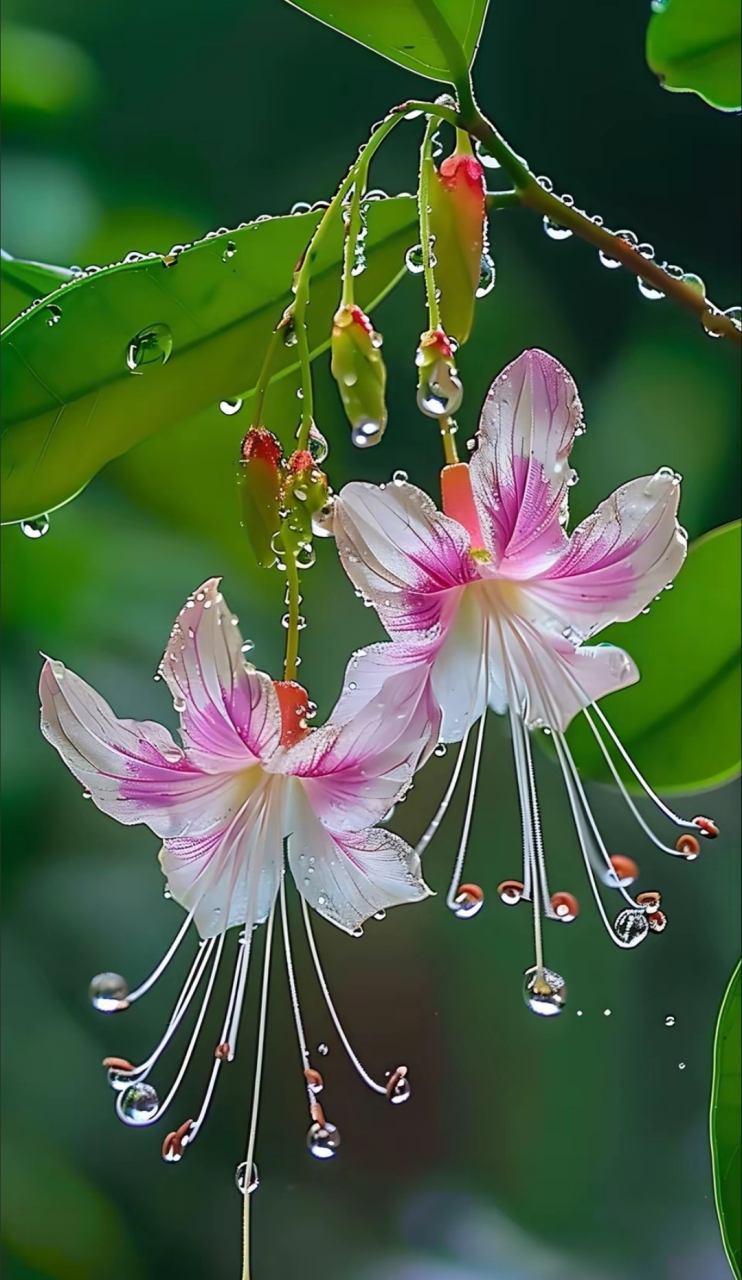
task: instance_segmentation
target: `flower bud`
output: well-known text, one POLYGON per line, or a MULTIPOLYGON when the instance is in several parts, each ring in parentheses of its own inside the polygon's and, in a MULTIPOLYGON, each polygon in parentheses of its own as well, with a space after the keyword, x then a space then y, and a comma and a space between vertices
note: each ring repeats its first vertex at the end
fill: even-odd
POLYGON ((285 469, 285 461, 281 444, 273 433, 262 427, 251 427, 242 442, 238 478, 244 525, 259 565, 270 569, 275 563, 276 555, 271 542, 281 527, 280 501, 285 469))
POLYGON ((334 316, 331 344, 331 372, 337 383, 346 414, 351 425, 353 443, 359 447, 368 447, 379 442, 385 430, 387 419, 385 400, 386 370, 380 353, 381 337, 375 332, 369 319, 360 308, 354 305, 342 305, 334 316))
POLYGON ((327 476, 317 465, 311 454, 305 450, 296 450, 289 461, 283 490, 282 505, 286 514, 282 529, 284 545, 295 554, 310 544, 313 532, 313 519, 328 503, 329 489, 327 476))
POLYGON ((457 130, 457 147, 455 152, 443 161, 438 172, 433 168, 428 185, 430 213, 430 229, 434 239, 436 285, 440 293, 440 312, 445 331, 462 343, 470 336, 473 320, 476 291, 480 283, 484 245, 485 211, 485 184, 482 166, 472 153, 468 135, 457 130))
POLYGON ((451 415, 457 411, 463 398, 463 388, 454 363, 452 346, 442 328, 422 333, 416 355, 416 363, 419 370, 417 396, 417 403, 422 412, 429 416, 437 418, 451 415))

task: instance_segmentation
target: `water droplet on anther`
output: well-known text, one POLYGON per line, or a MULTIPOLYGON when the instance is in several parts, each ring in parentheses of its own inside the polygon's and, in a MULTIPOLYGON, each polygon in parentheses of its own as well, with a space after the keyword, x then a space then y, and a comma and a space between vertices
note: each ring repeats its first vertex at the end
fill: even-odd
POLYGON ((340 1134, 335 1126, 327 1122, 323 1124, 316 1122, 311 1125, 307 1135, 307 1145, 312 1155, 318 1159, 329 1159, 336 1155, 340 1142, 340 1134))
POLYGON ((235 1183, 240 1194, 251 1194, 259 1186, 259 1179, 257 1167, 255 1163, 252 1164, 252 1168, 250 1182, 246 1186, 246 1179, 247 1161, 238 1164, 235 1174, 235 1183))
POLYGON ((137 334, 129 343, 127 348, 126 363, 130 371, 134 373, 141 372, 143 367, 165 364, 171 355, 173 344, 172 332, 166 324, 159 323, 148 326, 137 334))
POLYGON ((392 1104, 401 1104, 407 1102, 411 1095, 411 1086, 408 1078, 405 1074, 398 1079, 392 1088, 389 1094, 389 1099, 392 1104))
POLYGON ((89 997, 94 1008, 100 1012, 109 1013, 119 1011, 128 1007, 128 1000, 129 988, 124 978, 119 974, 111 972, 105 972, 95 976, 92 980, 89 987, 89 997))
POLYGON ((550 1017, 561 1013, 567 998, 567 989, 563 978, 557 972, 535 966, 526 971, 524 979, 524 999, 528 1009, 539 1016, 550 1017))
POLYGON ((29 520, 21 521, 20 527, 23 534, 30 539, 36 540, 44 536, 49 531, 50 523, 48 515, 45 514, 29 520))
POLYGON ((243 408, 243 400, 238 398, 237 399, 231 400, 227 399, 220 401, 219 406, 222 413, 228 416, 232 416, 238 413, 243 408))
POLYGON ((521 901, 524 889, 523 883, 512 880, 503 882, 498 886, 497 893, 501 900, 505 905, 512 906, 521 901))
POLYGON ((461 886, 454 900, 451 908, 458 919, 470 919, 479 913, 483 905, 483 892, 478 885, 469 884, 461 886))
POLYGON ((130 1086, 120 1094, 117 1104, 117 1111, 126 1124, 137 1127, 146 1125, 152 1122, 158 1110, 159 1102, 155 1089, 147 1083, 137 1083, 130 1086))
POLYGON ((649 932, 649 925, 645 911, 634 908, 628 908, 619 913, 614 923, 614 930, 618 938, 628 947, 638 946, 647 936, 649 932))

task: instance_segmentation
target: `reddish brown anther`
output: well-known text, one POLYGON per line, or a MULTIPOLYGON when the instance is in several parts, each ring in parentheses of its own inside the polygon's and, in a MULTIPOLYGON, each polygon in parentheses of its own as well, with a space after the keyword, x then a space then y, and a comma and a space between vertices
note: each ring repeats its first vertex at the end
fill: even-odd
POLYGON ((678 838, 675 845, 675 849, 680 853, 684 855, 687 859, 691 860, 697 857, 700 851, 700 845, 698 840, 691 834, 685 833, 678 838))
POLYGON ((460 886, 456 897, 465 896, 473 901, 479 902, 483 901, 484 893, 480 886, 472 883, 468 883, 460 886))
POLYGON ((667 918, 664 912, 659 911, 648 914, 647 918, 650 930, 659 933, 665 930, 667 923, 667 918))
POLYGON ((310 1105, 310 1115, 313 1121, 323 1127, 326 1125, 326 1119, 321 1105, 315 1100, 310 1105))
POLYGON ((117 1071, 126 1072, 134 1070, 133 1064, 125 1059, 117 1057, 107 1057, 103 1059, 102 1065, 107 1069, 117 1071))
POLYGON ((564 922, 569 922, 574 920, 579 913, 579 903, 575 896, 567 892, 560 892, 552 895, 551 900, 551 907, 557 917, 564 922))
POLYGON ((610 861, 619 883, 625 886, 631 883, 637 879, 639 875, 639 868, 635 861, 629 857, 624 855, 614 855, 610 857, 610 861))
POLYGON ((182 1157, 183 1147, 186 1143, 187 1137, 193 1124, 192 1119, 188 1119, 175 1131, 168 1134, 164 1140, 162 1148, 162 1156, 165 1161, 170 1162, 177 1162, 182 1157))
POLYGON ((508 880, 503 882, 498 886, 497 891, 498 895, 503 903, 507 905, 515 905, 521 900, 524 889, 523 883, 513 880, 508 880))
POLYGON ((711 839, 719 836, 720 831, 716 824, 709 818, 702 816, 698 816, 693 819, 694 823, 705 837, 711 839))
POLYGON ((311 1068, 307 1068, 304 1072, 305 1078, 310 1089, 315 1092, 319 1092, 323 1088, 324 1084, 322 1075, 317 1071, 311 1068))
POLYGON ((638 894, 636 899, 637 905, 643 908, 650 914, 658 911, 662 897, 658 891, 648 891, 638 894))
POLYGON ((223 1061, 228 1059, 230 1052, 230 1044, 227 1042, 223 1042, 216 1047, 214 1055, 216 1060, 223 1061))
POLYGON ((399 1082, 407 1076, 407 1066, 400 1066, 391 1074, 386 1085, 386 1094, 389 1099, 392 1095, 399 1082))

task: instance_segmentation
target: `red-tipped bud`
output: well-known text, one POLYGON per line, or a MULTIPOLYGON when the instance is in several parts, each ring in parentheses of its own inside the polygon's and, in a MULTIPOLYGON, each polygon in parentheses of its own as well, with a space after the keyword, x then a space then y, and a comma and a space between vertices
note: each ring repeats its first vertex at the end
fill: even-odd
POLYGON ((296 556, 303 552, 304 567, 308 567, 313 558, 311 547, 314 517, 328 504, 329 490, 327 476, 317 465, 309 451, 297 450, 289 459, 282 500, 284 510, 287 514, 282 529, 283 540, 288 550, 296 556))
POLYGON ((281 717, 281 730, 280 745, 287 749, 302 739, 309 731, 307 719, 310 714, 310 705, 307 693, 301 685, 294 681, 273 681, 274 687, 277 695, 281 717))
POLYGON ((387 414, 385 400, 386 370, 380 351, 382 339, 374 330, 370 320, 358 306, 343 304, 334 315, 331 343, 331 372, 337 384, 345 411, 352 428, 352 441, 359 447, 368 447, 379 442, 386 428, 387 414))
POLYGON ((417 403, 422 412, 431 417, 438 418, 449 416, 457 411, 463 398, 463 388, 454 363, 452 346, 445 332, 441 328, 422 333, 416 355, 418 371, 417 403))
POLYGON ((262 427, 251 427, 242 442, 239 472, 239 485, 244 525, 259 565, 269 568, 274 565, 276 558, 273 541, 280 528, 280 500, 285 468, 283 451, 279 441, 271 432, 262 427))
POLYGON ((457 147, 455 152, 443 161, 438 172, 433 167, 429 177, 430 228, 434 237, 435 271, 436 286, 440 291, 440 312, 445 329, 461 343, 466 341, 472 329, 475 296, 480 284, 485 243, 485 184, 482 166, 473 154, 467 134, 457 131, 457 147))

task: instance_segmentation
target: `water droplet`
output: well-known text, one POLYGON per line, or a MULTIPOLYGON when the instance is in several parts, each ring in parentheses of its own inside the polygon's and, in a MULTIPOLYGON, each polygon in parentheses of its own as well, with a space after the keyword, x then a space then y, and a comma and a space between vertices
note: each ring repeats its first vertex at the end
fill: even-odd
POLYGON ((600 263, 606 268, 611 270, 620 268, 622 264, 619 260, 612 257, 604 250, 600 250, 598 255, 600 263))
POLYGON ((353 444, 359 448, 365 448, 370 447, 378 443, 382 437, 383 433, 383 428, 378 422, 371 420, 367 420, 353 427, 351 437, 353 444))
POLYGON ((581 1010, 577 1010, 576 1012, 576 1016, 578 1017, 582 1017, 583 1015, 583 1011, 581 1010))
POLYGON ((398 487, 404 486, 408 481, 408 473, 403 470, 397 470, 393 473, 392 480, 393 484, 398 487))
POLYGON ((318 1053, 323 1056, 327 1056, 329 1053, 329 1048, 326 1043, 320 1043, 318 1046, 318 1053))
POLYGON ((311 211, 311 203, 300 201, 294 204, 291 209, 291 215, 297 216, 311 211))
POLYGON ((92 980, 89 987, 89 997, 94 1008, 101 1012, 110 1013, 127 1008, 129 989, 125 979, 119 974, 111 972, 105 972, 95 976, 92 980))
POLYGON ((607 1017, 611 1016, 612 1011, 609 1009, 605 1009, 604 1012, 604 1016, 607 1017))
POLYGON ((497 892, 500 899, 505 905, 512 906, 516 905, 521 901, 524 890, 524 886, 522 882, 509 880, 501 883, 498 887, 497 892))
POLYGON ((742 329, 742 307, 738 306, 734 306, 723 312, 724 316, 732 322, 738 329, 742 329))
POLYGON ((490 153, 486 149, 480 142, 475 142, 475 149, 478 159, 484 168, 497 169, 501 167, 499 161, 490 153))
POLYGON ((172 334, 167 324, 157 323, 149 326, 139 332, 130 342, 127 349, 126 360, 127 366, 131 372, 136 373, 146 366, 165 364, 171 355, 173 344, 172 334))
POLYGON ((222 256, 222 261, 227 262, 236 255, 237 247, 233 240, 228 240, 222 256))
POLYGON ((405 255, 405 265, 408 271, 413 274, 421 274, 424 270, 424 264, 422 246, 418 244, 408 249, 405 255))
POLYGON ((407 1076, 403 1075, 396 1081, 389 1094, 389 1099, 392 1104, 402 1104, 408 1101, 411 1095, 411 1086, 407 1076))
POLYGON ((420 109, 412 109, 404 114, 403 119, 408 120, 413 120, 418 118, 422 116, 424 112, 420 109))
POLYGON ((48 317, 46 322, 48 327, 53 327, 58 323, 62 316, 62 310, 57 304, 48 304, 45 309, 47 313, 48 317))
POLYGON ((315 1122, 310 1128, 307 1135, 307 1146, 314 1157, 320 1159, 328 1159, 334 1157, 340 1144, 340 1134, 335 1126, 327 1122, 322 1124, 315 1122))
POLYGON ((523 992, 526 1005, 530 1011, 540 1016, 549 1017, 560 1014, 567 1000, 567 989, 563 978, 556 972, 546 968, 539 970, 537 965, 525 971, 523 992))
POLYGON ((118 1113, 125 1123, 132 1126, 143 1126, 152 1122, 156 1116, 159 1105, 158 1097, 154 1088, 148 1084, 143 1082, 131 1085, 121 1093, 117 1105, 118 1113))
POLYGON ((649 300, 658 300, 664 298, 665 294, 654 285, 640 277, 637 280, 638 289, 642 296, 649 300))
POLYGON ((680 281, 703 298, 706 296, 706 287, 704 282, 701 277, 694 273, 684 273, 680 281))
POLYGON ((235 1174, 235 1183, 238 1190, 242 1195, 251 1193, 256 1190, 259 1184, 259 1179, 257 1167, 255 1163, 252 1164, 252 1170, 249 1185, 246 1186, 246 1179, 247 1161, 238 1164, 235 1174))
POLYGON ((651 0, 651 8, 654 13, 659 14, 664 13, 669 7, 671 0, 651 0))
POLYGON ((293 327, 293 322, 284 329, 284 345, 290 348, 298 344, 298 337, 293 327))
POLYGON ((455 898, 451 908, 458 919, 470 919, 477 915, 483 906, 484 896, 482 890, 477 885, 467 885, 461 887, 455 898))
POLYGON ((635 908, 628 908, 619 913, 614 923, 614 930, 619 939, 628 947, 638 946, 647 936, 649 932, 649 925, 646 914, 643 910, 635 908))
POLYGON ((29 520, 21 521, 20 527, 23 534, 30 539, 38 539, 44 536, 49 530, 50 524, 48 515, 45 514, 29 520))
POLYGON ((250 639, 245 640, 241 646, 241 653, 248 653, 252 651, 255 646, 254 641, 250 639))
POLYGON ((180 697, 173 698, 173 704, 174 710, 180 714, 186 709, 186 702, 184 698, 180 697))
POLYGON ((444 742, 439 742, 434 750, 434 755, 438 757, 442 757, 446 755, 447 751, 447 744, 444 742))
POLYGON ((184 753, 180 747, 176 744, 173 744, 164 748, 162 753, 165 760, 171 763, 178 763, 184 759, 184 753))
POLYGON ((685 1070, 686 1068, 686 1063, 684 1062, 680 1062, 677 1067, 681 1070, 685 1070))
POLYGON ((479 281, 475 292, 475 296, 480 299, 490 293, 494 287, 496 280, 496 271, 494 262, 488 252, 483 252, 481 261, 479 281))
POLYGON ((558 223, 547 216, 543 218, 543 227, 545 232, 552 240, 561 241, 571 237, 573 233, 572 230, 558 223))
POLYGON ((665 1025, 669 1027, 674 1026, 676 1021, 674 1016, 668 1015, 665 1019, 665 1025))
POLYGON ((375 913, 373 918, 378 921, 384 921, 386 918, 386 911, 382 909, 375 913))
POLYGON ((536 178, 538 183, 546 192, 553 192, 553 182, 547 175, 541 175, 536 178))
POLYGON ((118 1092, 122 1092, 132 1085, 132 1072, 116 1068, 109 1068, 107 1072, 107 1081, 112 1090, 118 1092))
POLYGON ((313 422, 309 431, 308 450, 314 462, 320 464, 324 462, 328 455, 329 447, 327 440, 313 422))
POLYGON ((441 359, 435 364, 428 380, 420 384, 417 391, 417 403, 421 411, 429 416, 436 417, 449 416, 457 411, 463 398, 463 387, 455 370, 445 361, 441 359))
POLYGON ((219 406, 222 413, 228 416, 232 416, 238 413, 243 408, 243 400, 239 398, 231 400, 227 399, 220 401, 219 406))

